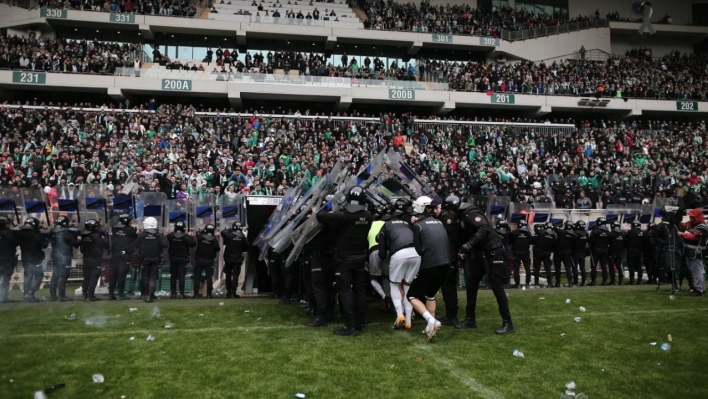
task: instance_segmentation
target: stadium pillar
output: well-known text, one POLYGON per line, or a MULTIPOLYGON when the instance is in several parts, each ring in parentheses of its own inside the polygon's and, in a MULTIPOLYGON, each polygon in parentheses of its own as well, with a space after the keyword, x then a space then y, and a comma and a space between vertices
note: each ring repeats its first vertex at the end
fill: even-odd
POLYGON ((408 55, 413 55, 417 54, 422 46, 422 42, 416 41, 417 42, 413 42, 411 46, 408 49, 408 55))
POLYGON ((629 117, 642 116, 643 114, 642 110, 638 108, 632 108, 628 114, 627 113, 627 117, 629 117))
POLYGON ((326 41, 325 44, 325 50, 332 50, 335 48, 337 40, 337 37, 335 36, 328 36, 326 41))
POLYGON ((107 89, 107 93, 111 98, 117 102, 122 102, 126 99, 122 92, 122 89, 118 87, 108 87, 107 89))
POLYGON ((246 45, 246 38, 247 40, 246 32, 244 31, 236 31, 237 44, 243 46, 241 45, 246 45))
POLYGON ((435 113, 437 115, 445 115, 449 113, 455 109, 456 105, 456 103, 452 101, 446 101, 438 107, 436 108, 435 113))
POLYGON ((351 105, 352 101, 352 97, 350 96, 340 96, 340 99, 337 105, 337 111, 347 111, 351 105))
POLYGON ((139 25, 139 30, 144 40, 154 40, 154 34, 151 30, 150 25, 139 25))
POLYGON ((241 108, 242 104, 241 98, 240 96, 240 92, 236 91, 233 91, 229 90, 228 95, 229 102, 231 107, 237 110, 241 108))
POLYGON ((552 112, 552 110, 551 106, 547 105, 542 105, 533 115, 533 116, 540 117, 544 116, 552 112))

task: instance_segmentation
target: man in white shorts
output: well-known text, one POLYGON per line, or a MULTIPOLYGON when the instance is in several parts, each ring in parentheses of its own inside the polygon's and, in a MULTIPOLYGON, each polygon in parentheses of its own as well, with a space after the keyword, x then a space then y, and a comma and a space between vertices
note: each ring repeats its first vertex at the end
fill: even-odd
POLYGON ((396 208, 390 220, 386 222, 378 236, 379 250, 378 255, 381 260, 389 259, 389 276, 392 301, 397 313, 394 329, 399 329, 404 326, 407 330, 411 328, 411 319, 413 307, 407 298, 408 288, 417 275, 420 264, 420 257, 415 249, 413 230, 410 224, 402 219, 405 210, 396 208))

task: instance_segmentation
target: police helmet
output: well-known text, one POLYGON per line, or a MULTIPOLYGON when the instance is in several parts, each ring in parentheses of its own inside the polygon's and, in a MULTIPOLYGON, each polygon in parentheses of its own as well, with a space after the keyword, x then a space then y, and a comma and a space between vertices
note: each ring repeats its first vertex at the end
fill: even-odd
POLYGON ((460 205, 461 201, 459 197, 454 195, 449 195, 451 196, 446 197, 443 202, 443 209, 450 210, 450 209, 455 211, 459 210, 460 205))
POLYGON ((432 198, 425 196, 421 196, 414 201, 413 206, 413 212, 417 214, 421 214, 425 213, 425 208, 431 206, 432 202, 432 198))
POLYGON ((504 220, 502 219, 498 219, 496 223, 496 228, 508 228, 508 223, 504 220))
POLYGON ((605 224, 606 224, 606 219, 602 217, 598 217, 600 218, 597 218, 595 223, 596 223, 597 226, 601 226, 605 224))
POLYGON ((585 222, 581 220, 582 221, 577 221, 575 224, 575 228, 579 230, 586 230, 586 224, 585 222))
POLYGON ((158 228, 158 224, 156 219, 153 217, 149 217, 145 219, 143 223, 145 229, 156 229, 158 228))
POLYGON ((184 222, 180 221, 174 224, 174 230, 177 231, 185 232, 186 230, 186 226, 184 222))
POLYGON ((99 226, 100 226, 98 221, 94 219, 90 219, 86 221, 84 226, 86 230, 87 230, 91 232, 98 230, 99 226))
POLYGON ((365 192, 363 188, 359 186, 354 186, 356 187, 351 188, 347 194, 346 199, 347 201, 351 203, 355 202, 359 204, 361 204, 365 201, 366 197, 366 196, 365 192))
POLYGON ((64 227, 68 227, 69 223, 69 219, 65 216, 59 216, 55 221, 55 226, 60 227, 58 226, 64 227))
POLYGON ((522 219, 517 222, 517 226, 520 228, 526 227, 528 226, 528 222, 524 219, 522 219))
POLYGON ((30 217, 25 220, 24 225, 31 227, 33 229, 38 230, 39 228, 39 220, 33 217, 30 217))
POLYGON ((127 214, 121 214, 119 217, 119 223, 125 226, 128 226, 132 220, 133 219, 131 215, 127 214))
POLYGON ((614 229, 619 229, 621 227, 620 222, 615 220, 611 223, 611 227, 614 229))
POLYGON ((565 231, 566 230, 570 230, 574 229, 574 225, 571 221, 567 220, 566 220, 564 224, 565 231))
POLYGON ((632 221, 631 225, 633 229, 637 229, 641 228, 641 223, 637 220, 633 220, 635 221, 632 221))
POLYGON ((239 221, 235 221, 232 225, 232 231, 241 231, 242 227, 241 222, 239 221))
POLYGON ((12 222, 11 221, 7 216, 1 215, 0 215, 0 226, 3 226, 12 222))
POLYGON ((204 227, 204 231, 208 234, 214 234, 216 230, 214 225, 212 224, 208 224, 204 227))

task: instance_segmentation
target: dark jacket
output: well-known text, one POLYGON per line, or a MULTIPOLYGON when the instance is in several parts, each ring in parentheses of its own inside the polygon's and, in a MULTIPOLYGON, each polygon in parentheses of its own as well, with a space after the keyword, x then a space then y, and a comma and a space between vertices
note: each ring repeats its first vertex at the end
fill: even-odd
POLYGON ((96 232, 83 231, 80 236, 81 238, 79 245, 84 258, 93 260, 102 258, 104 249, 107 247, 107 241, 101 232, 95 231, 96 232))
POLYGON ((345 210, 333 212, 334 213, 320 212, 316 216, 318 221, 328 227, 335 237, 334 244, 336 249, 335 256, 335 261, 341 264, 359 264, 363 265, 368 259, 368 232, 373 220, 372 216, 368 211, 364 210, 352 213, 345 210))
POLYGON ((402 249, 414 247, 414 234, 410 224, 403 220, 390 220, 385 223, 378 236, 379 250, 378 255, 380 259, 384 260, 402 249))
POLYGON ((221 232, 224 248, 224 261, 243 261, 243 253, 249 250, 250 246, 248 240, 240 230, 235 232, 229 229, 226 229, 221 232))
POLYGON ((164 249, 168 248, 169 244, 166 236, 155 229, 148 229, 140 233, 135 241, 135 248, 141 258, 160 258, 164 249))
POLYGON ((196 246, 196 240, 191 236, 183 232, 173 232, 167 235, 168 245, 169 243, 168 253, 169 257, 174 258, 188 259, 190 256, 190 248, 196 246))
POLYGON ((38 230, 23 227, 18 230, 15 230, 15 237, 16 241, 20 247, 23 261, 39 264, 42 263, 45 257, 44 249, 48 247, 48 242, 45 236, 38 230))
POLYGON ((443 223, 433 217, 424 217, 413 226, 414 241, 416 250, 421 257, 421 263, 420 268, 423 269, 449 265, 451 261, 449 249, 450 245, 443 223))

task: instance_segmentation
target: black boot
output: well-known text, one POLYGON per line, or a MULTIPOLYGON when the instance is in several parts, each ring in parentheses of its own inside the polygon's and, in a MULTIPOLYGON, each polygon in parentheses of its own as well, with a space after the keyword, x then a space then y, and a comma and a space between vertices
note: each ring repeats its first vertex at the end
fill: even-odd
POLYGON ((50 299, 48 299, 52 302, 54 302, 58 301, 58 297, 54 296, 50 296, 50 299))
POLYGON ((94 295, 89 295, 87 299, 85 300, 88 301, 94 302, 96 301, 100 301, 100 298, 98 298, 94 295))
POLYGON ((187 299, 187 296, 183 293, 181 293, 179 297, 181 299, 187 299))
POLYGON ((466 318, 459 324, 455 325, 456 330, 457 329, 462 329, 477 328, 477 324, 475 320, 474 319, 466 318))
POLYGON ((226 298, 228 299, 233 298, 233 294, 229 291, 229 293, 228 291, 225 297, 226 298))
POLYGON ((148 303, 152 303, 154 302, 151 296, 145 296, 143 300, 144 302, 148 303))
POLYGON ((353 328, 349 328, 345 326, 335 331, 334 332, 335 335, 344 336, 355 336, 357 335, 357 331, 353 328))
POLYGON ((118 298, 113 294, 112 293, 109 297, 109 300, 118 300, 118 298))
POLYGON ((588 286, 596 286, 596 281, 594 280, 592 280, 588 286))
POLYGON ((61 302, 69 302, 74 300, 75 299, 68 297, 64 296, 60 296, 58 300, 61 302))
POLYGON ((171 299, 177 299, 177 294, 175 293, 171 293, 170 298, 171 299))
POLYGON ((458 324, 460 323, 456 317, 449 318, 451 317, 446 316, 438 320, 440 321, 442 325, 454 326, 458 324))
POLYGON ((235 299, 240 298, 241 296, 235 293, 233 295, 234 300, 235 299))
POLYGON ((124 294, 119 294, 117 297, 118 300, 123 301, 131 299, 129 298, 124 294))
POLYGON ((311 322, 307 323, 306 326, 311 327, 327 327, 328 325, 328 323, 323 319, 319 317, 317 318, 311 322))
POLYGON ((504 320, 501 327, 495 331, 496 334, 501 335, 505 335, 511 333, 515 331, 514 327, 511 321, 508 321, 504 320))

